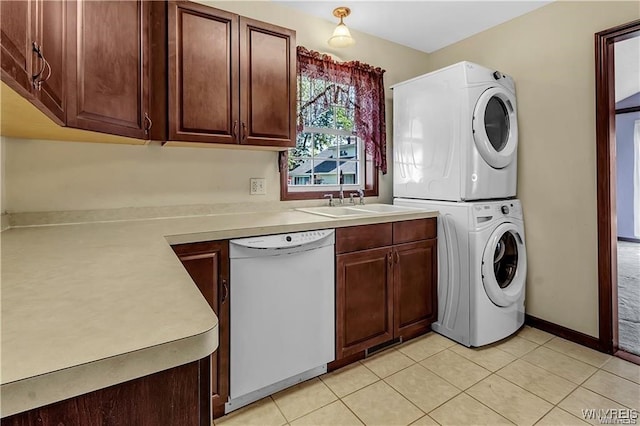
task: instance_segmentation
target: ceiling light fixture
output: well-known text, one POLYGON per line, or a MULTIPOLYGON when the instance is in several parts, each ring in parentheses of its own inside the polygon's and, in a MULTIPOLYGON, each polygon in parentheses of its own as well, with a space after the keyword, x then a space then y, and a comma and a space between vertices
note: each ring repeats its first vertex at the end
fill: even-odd
POLYGON ((346 47, 354 45, 355 41, 352 37, 349 30, 343 21, 343 18, 348 17, 351 12, 349 8, 345 7, 338 7, 333 10, 334 16, 340 19, 340 21, 329 40, 328 39, 328 44, 333 47, 346 47))

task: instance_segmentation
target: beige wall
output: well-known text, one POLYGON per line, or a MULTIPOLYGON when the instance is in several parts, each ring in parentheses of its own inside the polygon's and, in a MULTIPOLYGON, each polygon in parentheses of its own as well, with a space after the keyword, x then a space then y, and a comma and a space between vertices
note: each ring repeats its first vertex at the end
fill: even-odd
POLYGON ((526 309, 529 314, 593 336, 598 336, 597 299, 597 246, 595 120, 594 33, 639 18, 640 10, 637 2, 555 2, 523 16, 431 54, 429 68, 436 69, 464 59, 493 67, 513 76, 516 83, 519 122, 518 193, 524 207, 528 255, 528 272, 526 309))
MULTIPOLYGON (((279 175, 277 169, 277 153, 271 152, 220 149, 69 143, 12 139, 7 138, 7 155, 9 159, 6 170, 7 185, 6 208, 9 212, 49 211, 191 204, 265 202, 279 202, 279 175), (249 196, 249 181, 250 177, 264 177, 267 181, 267 196, 249 196)), ((356 47, 331 52, 325 43, 335 26, 331 23, 270 2, 247 2, 203 2, 241 15, 297 30, 297 43, 316 50, 339 54, 342 60, 357 59, 386 69, 385 86, 422 74, 427 68, 427 54, 361 33, 352 32, 357 41, 356 47)), ((389 173, 381 179, 380 200, 391 201, 391 164, 389 173)), ((387 89, 388 154, 391 160, 391 91, 387 89)))

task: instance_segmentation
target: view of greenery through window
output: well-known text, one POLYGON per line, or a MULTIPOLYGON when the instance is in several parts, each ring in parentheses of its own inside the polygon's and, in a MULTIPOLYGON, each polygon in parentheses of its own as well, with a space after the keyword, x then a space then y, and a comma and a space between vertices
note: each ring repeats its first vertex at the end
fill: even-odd
POLYGON ((338 184, 342 175, 344 185, 362 185, 360 161, 362 157, 360 142, 354 134, 354 105, 355 91, 354 87, 323 80, 299 76, 298 81, 299 98, 298 103, 298 113, 302 120, 303 130, 297 134, 296 147, 289 150, 288 161, 288 187, 293 190, 297 188, 305 191, 326 189, 327 186, 338 184))

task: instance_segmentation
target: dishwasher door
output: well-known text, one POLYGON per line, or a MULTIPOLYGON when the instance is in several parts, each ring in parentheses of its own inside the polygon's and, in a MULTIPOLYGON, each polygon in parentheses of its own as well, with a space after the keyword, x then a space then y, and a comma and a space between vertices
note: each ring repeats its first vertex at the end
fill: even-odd
POLYGON ((230 241, 230 401, 227 407, 232 410, 271 393, 274 389, 268 389, 261 395, 257 391, 319 367, 324 367, 335 358, 335 293, 334 250, 335 238, 333 230, 316 231, 249 238, 230 241), (253 397, 243 397, 253 393, 253 397))

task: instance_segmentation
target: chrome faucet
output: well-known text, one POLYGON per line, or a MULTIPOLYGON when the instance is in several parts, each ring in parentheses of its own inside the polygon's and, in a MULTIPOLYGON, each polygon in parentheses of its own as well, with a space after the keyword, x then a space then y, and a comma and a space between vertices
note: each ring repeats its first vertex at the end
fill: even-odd
POLYGON ((340 171, 339 182, 339 193, 340 205, 343 205, 344 203, 344 190, 343 192, 344 177, 342 171, 340 171))
POLYGON ((329 204, 327 204, 331 207, 334 206, 333 201, 333 194, 324 194, 324 198, 328 198, 329 200, 329 204))

